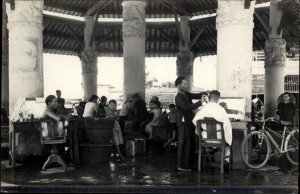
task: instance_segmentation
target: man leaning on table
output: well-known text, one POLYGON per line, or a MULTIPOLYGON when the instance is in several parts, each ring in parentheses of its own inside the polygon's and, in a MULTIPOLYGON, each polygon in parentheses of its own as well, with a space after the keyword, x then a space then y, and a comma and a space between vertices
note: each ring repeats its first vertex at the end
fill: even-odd
MULTIPOLYGON (((232 143, 232 128, 228 115, 223 107, 218 104, 218 103, 220 96, 220 92, 216 90, 214 90, 210 92, 209 98, 209 102, 200 109, 197 113, 193 120, 193 122, 197 127, 197 121, 206 117, 210 117, 215 119, 215 120, 223 123, 225 142, 226 143, 225 150, 225 161, 224 166, 225 164, 225 169, 228 171, 229 167, 230 147, 232 143)), ((203 130, 201 134, 203 138, 207 138, 206 126, 201 126, 203 130)), ((219 139, 221 139, 221 132, 218 132, 217 137, 219 139)), ((199 135, 198 132, 196 129, 196 134, 199 135)))

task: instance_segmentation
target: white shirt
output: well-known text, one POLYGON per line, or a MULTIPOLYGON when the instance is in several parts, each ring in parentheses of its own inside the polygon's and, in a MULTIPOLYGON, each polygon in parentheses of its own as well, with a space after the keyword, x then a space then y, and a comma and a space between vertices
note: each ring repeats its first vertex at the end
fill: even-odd
POLYGON ((93 102, 89 102, 87 103, 86 103, 83 115, 83 117, 94 117, 94 114, 97 110, 97 103, 93 102))
MULTIPOLYGON (((225 142, 230 145, 231 145, 232 141, 232 128, 228 115, 223 107, 222 107, 218 104, 213 102, 209 102, 200 109, 195 116, 193 120, 193 122, 197 127, 197 121, 201 119, 204 119, 204 117, 211 117, 218 121, 223 123, 224 131, 225 142)), ((201 134, 203 138, 207 138, 207 132, 204 130, 203 130, 201 134)), ((221 139, 221 135, 220 131, 217 135, 217 139, 221 139)), ((206 129, 206 127, 204 123, 203 126, 201 126, 203 129, 206 129)), ((198 135, 198 130, 196 130, 196 134, 198 135)), ((217 129, 219 129, 222 127, 218 126, 217 129)))

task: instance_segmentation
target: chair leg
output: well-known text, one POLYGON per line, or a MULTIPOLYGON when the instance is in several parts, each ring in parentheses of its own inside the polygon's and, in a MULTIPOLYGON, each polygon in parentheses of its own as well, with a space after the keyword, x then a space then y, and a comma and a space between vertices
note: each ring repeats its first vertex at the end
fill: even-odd
POLYGON ((53 160, 52 162, 52 155, 50 155, 44 164, 42 168, 42 171, 46 171, 46 169, 50 164, 54 162, 53 160))
POLYGON ((224 165, 225 153, 224 146, 222 146, 221 159, 221 174, 224 174, 224 165))
POLYGON ((198 172, 201 172, 201 154, 202 150, 201 149, 201 145, 199 145, 199 149, 198 158, 198 172))
POLYGON ((233 169, 233 155, 232 146, 230 146, 230 162, 231 172, 233 169))
POLYGON ((56 162, 59 163, 63 168, 65 172, 67 168, 67 166, 64 161, 60 155, 56 155, 56 162))

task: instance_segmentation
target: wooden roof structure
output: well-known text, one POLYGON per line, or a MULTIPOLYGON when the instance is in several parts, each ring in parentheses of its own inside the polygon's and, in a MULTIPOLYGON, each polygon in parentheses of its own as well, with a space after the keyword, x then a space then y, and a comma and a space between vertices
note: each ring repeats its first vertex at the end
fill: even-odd
MULTIPOLYGON (((216 14, 217 6, 217 0, 146 0, 147 4, 146 9, 146 18, 174 18, 174 11, 179 15, 202 16, 200 15, 210 14, 210 16, 190 21, 191 37, 191 41, 195 40, 191 50, 195 56, 216 54, 217 48, 216 14)), ((48 53, 68 55, 78 55, 83 49, 84 26, 86 22, 67 18, 45 14, 43 15, 44 29, 43 34, 44 52, 48 53)), ((98 8, 99 18, 122 18, 122 0, 108 0, 104 1, 100 0, 44 0, 44 10, 74 16, 84 17, 91 8, 96 5, 98 8)), ((169 57, 176 56, 179 48, 179 36, 175 22, 146 22, 146 57, 169 57)), ((97 22, 95 33, 96 50, 99 56, 121 57, 123 53, 122 26, 122 22, 97 22)), ((268 37, 268 30, 267 26, 269 18, 269 7, 263 7, 255 9, 253 36, 253 50, 263 50, 265 42, 268 37)), ((295 43, 295 38, 287 29, 283 29, 283 37, 288 41, 287 48, 295 43)), ((268 2, 268 0, 257 0, 256 3, 261 3, 268 2)))

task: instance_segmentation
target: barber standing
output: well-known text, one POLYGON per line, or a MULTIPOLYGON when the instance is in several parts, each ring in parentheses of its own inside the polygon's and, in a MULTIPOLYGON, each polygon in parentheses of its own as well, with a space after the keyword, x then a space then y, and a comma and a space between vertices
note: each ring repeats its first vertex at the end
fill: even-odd
POLYGON ((195 94, 188 92, 189 84, 185 77, 180 76, 176 79, 175 84, 178 88, 178 92, 175 98, 175 102, 178 110, 177 120, 178 132, 178 146, 177 167, 178 171, 190 172, 191 170, 195 152, 195 127, 192 122, 194 115, 193 110, 197 109, 198 107, 202 105, 200 98, 206 93, 204 92, 195 94), (195 103, 192 102, 192 99, 199 99, 199 101, 195 103))

